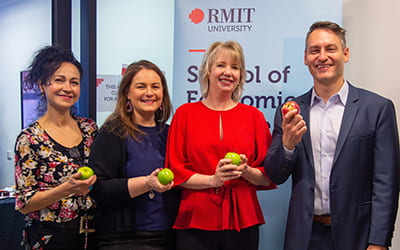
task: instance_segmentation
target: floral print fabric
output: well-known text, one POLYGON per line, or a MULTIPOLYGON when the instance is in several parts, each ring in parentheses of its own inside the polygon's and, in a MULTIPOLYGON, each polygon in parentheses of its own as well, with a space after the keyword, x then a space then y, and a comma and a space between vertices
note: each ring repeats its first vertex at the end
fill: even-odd
MULTIPOLYGON (((66 148, 58 143, 50 137, 37 121, 30 125, 19 134, 16 141, 15 150, 15 168, 16 190, 16 203, 15 208, 18 210, 26 206, 29 201, 36 192, 48 190, 53 188, 63 183, 82 166, 87 165, 91 145, 97 132, 97 126, 93 120, 80 117, 76 117, 77 122, 82 132, 83 139, 80 144, 72 148, 66 148)), ((80 212, 93 208, 94 204, 93 200, 88 196, 74 195, 70 195, 43 209, 28 214, 29 219, 33 219, 43 221, 50 221, 59 223, 69 221, 79 216, 80 212)))

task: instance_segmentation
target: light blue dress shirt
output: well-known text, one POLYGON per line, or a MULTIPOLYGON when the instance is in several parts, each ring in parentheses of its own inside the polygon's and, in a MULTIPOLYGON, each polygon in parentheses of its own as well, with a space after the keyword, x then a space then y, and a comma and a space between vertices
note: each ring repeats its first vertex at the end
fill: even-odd
POLYGON ((330 176, 339 132, 348 95, 348 83, 345 82, 339 92, 331 96, 326 103, 322 98, 317 95, 314 89, 312 91, 310 111, 310 122, 309 126, 311 138, 315 173, 315 182, 316 184, 314 194, 314 214, 321 215, 326 214, 330 214, 330 197, 329 188, 330 176))

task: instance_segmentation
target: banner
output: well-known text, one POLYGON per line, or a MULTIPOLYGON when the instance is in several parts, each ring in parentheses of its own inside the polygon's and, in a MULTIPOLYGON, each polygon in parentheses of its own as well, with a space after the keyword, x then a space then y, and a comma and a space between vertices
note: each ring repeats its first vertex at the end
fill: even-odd
MULTIPOLYGON (((189 0, 175 0, 174 54, 173 95, 173 105, 175 109, 184 103, 200 101, 201 97, 199 85, 199 67, 205 51, 212 42, 234 40, 239 42, 244 50, 247 73, 245 89, 240 102, 254 106, 263 112, 267 121, 272 126, 275 110, 279 105, 288 100, 309 90, 313 84, 307 68, 303 63, 305 43, 305 37, 309 27, 315 21, 329 20, 341 24, 342 14, 342 1, 332 0, 323 1, 311 0, 304 0, 300 1, 286 0, 277 1, 273 0, 205 0, 201 1, 189 0)), ((260 249, 269 249, 276 250, 283 249, 283 241, 286 222, 286 217, 291 184, 289 180, 276 190, 258 193, 263 210, 266 224, 261 227, 260 242, 260 249)))

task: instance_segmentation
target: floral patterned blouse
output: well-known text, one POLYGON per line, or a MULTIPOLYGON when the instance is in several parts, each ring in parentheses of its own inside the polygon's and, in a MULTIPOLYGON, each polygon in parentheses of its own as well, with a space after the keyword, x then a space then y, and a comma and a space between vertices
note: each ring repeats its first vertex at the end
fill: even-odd
MULTIPOLYGON (((16 197, 15 208, 18 210, 24 208, 35 193, 41 191, 49 190, 59 185, 64 182, 82 166, 87 165, 91 145, 97 132, 97 124, 92 120, 87 118, 75 117, 81 130, 83 139, 80 144, 72 148, 66 148, 58 143, 47 134, 37 121, 33 123, 25 129, 21 131, 16 140, 15 151, 15 168, 16 190, 16 197)), ((56 223, 66 222, 78 217, 81 213, 94 207, 94 202, 89 196, 73 195, 68 197, 64 198, 49 206, 40 210, 29 213, 27 219, 45 221, 58 222, 56 223)))

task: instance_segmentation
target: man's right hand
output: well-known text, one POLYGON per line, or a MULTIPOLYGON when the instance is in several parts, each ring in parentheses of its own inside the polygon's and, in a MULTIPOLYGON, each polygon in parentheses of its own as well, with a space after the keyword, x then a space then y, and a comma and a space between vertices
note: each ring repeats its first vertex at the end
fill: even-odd
POLYGON ((295 146, 301 141, 303 134, 307 131, 307 127, 305 122, 300 114, 296 114, 298 110, 292 110, 285 114, 287 115, 282 116, 282 127, 283 133, 282 138, 282 142, 285 148, 289 150, 294 150, 295 146))

